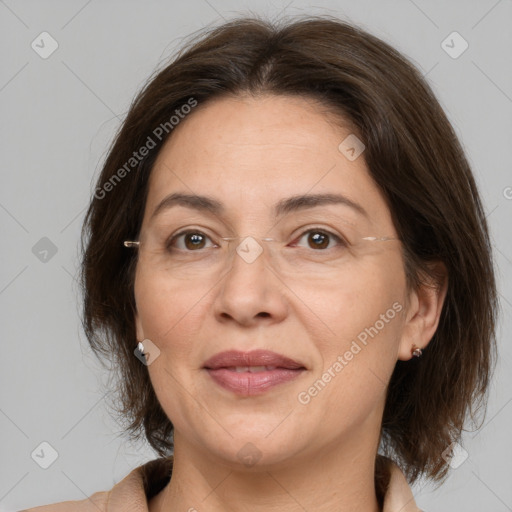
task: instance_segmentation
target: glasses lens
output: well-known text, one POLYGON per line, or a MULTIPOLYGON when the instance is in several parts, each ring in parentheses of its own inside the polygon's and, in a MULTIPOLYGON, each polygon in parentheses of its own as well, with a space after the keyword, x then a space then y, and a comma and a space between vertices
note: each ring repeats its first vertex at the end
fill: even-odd
POLYGON ((180 231, 168 238, 162 237, 155 233, 147 232, 140 238, 139 253, 139 263, 153 270, 177 279, 203 279, 213 276, 219 276, 236 265, 269 265, 284 277, 295 279, 304 278, 335 278, 338 274, 360 270, 366 259, 377 256, 392 246, 394 238, 378 236, 374 233, 360 232, 353 228, 348 235, 321 228, 310 228, 283 241, 275 238, 239 237, 215 237, 204 230, 189 228, 180 231))

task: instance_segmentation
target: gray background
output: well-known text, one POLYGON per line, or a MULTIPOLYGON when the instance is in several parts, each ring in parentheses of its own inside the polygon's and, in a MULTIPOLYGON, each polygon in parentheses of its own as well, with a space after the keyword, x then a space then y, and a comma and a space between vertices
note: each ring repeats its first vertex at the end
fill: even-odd
POLYGON ((320 8, 298 0, 286 2, 218 0, 162 1, 0 1, 1 54, 0 87, 2 161, 0 199, 1 240, 0 303, 2 333, 0 429, 0 512, 69 499, 82 499, 96 491, 110 488, 134 467, 155 456, 147 445, 133 446, 122 439, 119 426, 109 417, 101 385, 109 377, 94 359, 81 331, 78 313, 80 301, 76 280, 79 231, 89 197, 109 144, 134 95, 161 60, 173 53, 183 37, 206 25, 252 11, 269 16, 328 13, 357 23, 403 52, 423 71, 446 111, 467 152, 481 190, 492 231, 502 308, 499 332, 500 359, 491 391, 488 414, 481 432, 465 434, 463 446, 469 455, 439 490, 421 481, 413 487, 419 506, 428 511, 502 512, 512 510, 512 442, 510 431, 512 416, 512 384, 510 336, 512 305, 512 240, 510 228, 512 209, 511 137, 512 131, 512 74, 510 60, 512 45, 512 0, 450 1, 401 0, 389 1, 322 1, 320 8), (457 58, 449 57, 440 44, 455 30, 469 43, 469 48, 457 58), (60 47, 45 60, 30 47, 42 31, 48 31, 60 47), (47 441, 59 454, 49 469, 42 469, 30 455, 47 441))

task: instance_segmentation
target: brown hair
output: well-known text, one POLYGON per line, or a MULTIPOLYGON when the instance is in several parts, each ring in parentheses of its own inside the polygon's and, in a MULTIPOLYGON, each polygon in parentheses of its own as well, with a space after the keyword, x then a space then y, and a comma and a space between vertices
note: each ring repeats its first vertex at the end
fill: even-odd
MULTIPOLYGON (((172 453, 172 425, 158 402, 146 369, 133 354, 137 341, 135 337, 133 279, 137 255, 123 247, 123 241, 136 238, 142 221, 150 173, 161 146, 172 133, 169 118, 192 98, 200 105, 224 95, 257 94, 294 95, 317 100, 340 119, 352 123, 365 146, 364 158, 371 174, 388 203, 398 235, 404 242, 404 263, 408 286, 418 286, 433 277, 429 262, 442 261, 446 266, 449 278, 447 295, 437 331, 420 359, 397 362, 388 389, 382 427, 380 453, 398 462, 411 483, 422 474, 441 482, 449 467, 442 454, 453 441, 458 441, 468 416, 474 420, 476 410, 485 410, 486 393, 495 358, 496 290, 491 249, 485 216, 474 179, 461 145, 438 101, 418 70, 391 46, 359 28, 334 18, 310 16, 281 26, 256 18, 241 18, 212 29, 190 41, 169 64, 154 74, 135 98, 107 156, 82 228, 82 283, 84 295, 84 328, 94 352, 114 360, 120 403, 117 410, 132 438, 139 438, 143 430, 150 445, 163 457, 172 453), (149 136, 156 145, 138 163, 127 165, 134 152, 148 143, 149 136), (161 139, 155 136, 155 129, 167 122, 167 129, 161 139)), ((376 479, 378 490, 385 486, 383 457, 376 457, 376 479)))

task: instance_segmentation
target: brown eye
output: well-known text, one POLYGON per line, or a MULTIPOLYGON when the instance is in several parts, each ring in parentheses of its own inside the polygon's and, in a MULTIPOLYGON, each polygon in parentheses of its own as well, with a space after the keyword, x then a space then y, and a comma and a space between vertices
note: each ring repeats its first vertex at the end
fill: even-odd
POLYGON ((334 245, 342 246, 346 246, 346 243, 338 236, 334 234, 327 231, 316 229, 312 229, 305 232, 300 236, 299 241, 307 236, 307 243, 309 248, 317 250, 322 250, 327 249, 333 246, 329 247, 331 242, 334 241, 335 243, 334 245))
POLYGON ((185 245, 188 249, 192 249, 202 248, 204 243, 204 238, 201 234, 197 234, 193 233, 195 234, 185 234, 184 241, 185 241, 185 245))
POLYGON ((205 248, 206 241, 210 240, 209 237, 199 231, 184 231, 173 236, 167 244, 167 249, 171 251, 175 249, 186 251, 194 251, 205 248))
POLYGON ((308 243, 310 247, 317 249, 323 249, 329 246, 329 235, 323 233, 315 232, 310 232, 308 239, 308 243))

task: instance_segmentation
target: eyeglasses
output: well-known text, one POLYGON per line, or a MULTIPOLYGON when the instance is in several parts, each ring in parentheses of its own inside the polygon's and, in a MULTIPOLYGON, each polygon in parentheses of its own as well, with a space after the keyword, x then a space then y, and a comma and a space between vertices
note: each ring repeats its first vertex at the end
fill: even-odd
POLYGON ((124 241, 124 247, 138 249, 139 263, 178 279, 198 279, 217 275, 237 264, 254 265, 261 261, 269 262, 280 275, 295 278, 335 277, 341 272, 360 270, 363 262, 370 258, 378 257, 384 251, 390 249, 399 238, 388 236, 352 236, 350 241, 345 237, 333 233, 323 228, 310 228, 289 240, 281 240, 274 238, 259 238, 251 236, 223 237, 214 237, 197 228, 182 230, 165 241, 153 233, 134 241, 130 240, 124 241), (304 239, 308 240, 306 246, 296 244, 304 239), (263 253, 267 253, 268 260, 264 259, 263 253))

